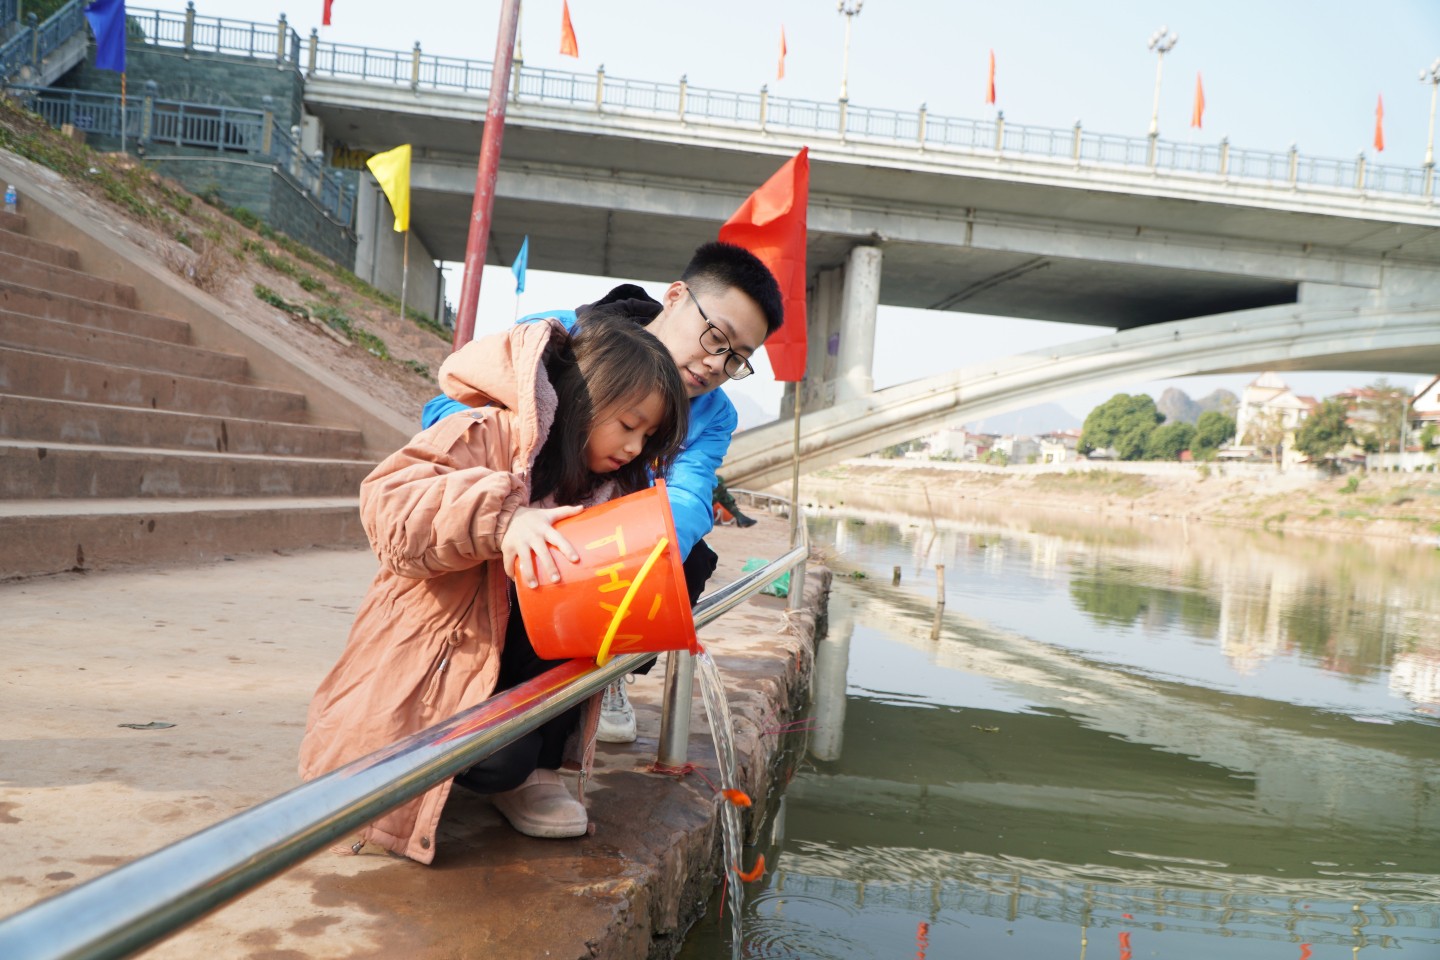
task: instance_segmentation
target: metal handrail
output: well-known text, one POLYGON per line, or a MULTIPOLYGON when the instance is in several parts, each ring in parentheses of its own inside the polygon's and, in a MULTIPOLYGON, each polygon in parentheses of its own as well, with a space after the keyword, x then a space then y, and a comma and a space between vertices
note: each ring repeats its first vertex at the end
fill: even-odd
POLYGON ((83 10, 84 0, 72 0, 57 10, 42 23, 37 23, 31 13, 29 28, 20 30, 6 42, 0 44, 0 87, 18 73, 21 68, 28 65, 37 73, 43 60, 76 33, 86 28, 83 10))
MULTIPOLYGON (((261 157, 298 189, 314 198, 324 216, 346 228, 352 223, 356 188, 341 172, 326 168, 318 159, 306 156, 300 146, 264 111, 157 98, 148 93, 124 115, 126 141, 147 146, 156 143, 261 157)), ((95 135, 117 137, 121 136, 121 99, 118 95, 65 88, 11 86, 11 91, 30 109, 56 128, 68 123, 95 135)), ((177 157, 150 157, 154 160, 173 160, 177 157)))
MULTIPOLYGON (((0 957, 34 960, 107 960, 124 957, 152 944, 346 836, 390 810, 464 770, 653 659, 654 652, 617 656, 599 668, 590 660, 572 660, 442 722, 153 853, 0 921, 0 957)), ((790 568, 803 569, 809 546, 803 542, 776 560, 701 599, 693 611, 697 629, 708 625, 790 568)))
MULTIPOLYGON (((1431 168, 1383 166, 1367 162, 1362 154, 1351 160, 1311 158, 1294 151, 1272 152, 1231 148, 1227 140, 1200 146, 1071 128, 1056 128, 1010 123, 1000 113, 993 121, 931 115, 924 106, 908 111, 771 96, 764 87, 759 93, 730 91, 617 77, 599 71, 590 74, 517 65, 511 93, 516 102, 586 107, 606 113, 695 121, 762 131, 776 130, 948 151, 990 158, 1027 158, 1245 182, 1269 188, 1386 195, 1434 202, 1434 173, 1431 168)), ((196 16, 192 0, 184 14, 138 7, 129 11, 145 32, 146 42, 286 62, 308 74, 479 95, 489 93, 492 62, 424 53, 419 47, 404 51, 319 41, 315 30, 304 44, 287 23, 261 24, 196 16)))

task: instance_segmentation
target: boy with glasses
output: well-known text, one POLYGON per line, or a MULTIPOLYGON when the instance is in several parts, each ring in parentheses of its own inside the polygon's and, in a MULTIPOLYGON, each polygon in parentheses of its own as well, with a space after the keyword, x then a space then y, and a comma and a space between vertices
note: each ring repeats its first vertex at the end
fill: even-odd
MULTIPOLYGON (((691 602, 695 603, 716 566, 716 554, 701 540, 713 527, 713 495, 718 467, 725 457, 738 421, 734 406, 718 387, 728 380, 745 378, 754 372, 749 358, 783 322, 782 296, 773 274, 753 253, 732 244, 713 242, 698 247, 679 279, 669 284, 657 302, 635 284, 621 284, 599 301, 571 310, 547 311, 523 317, 521 323, 554 316, 570 327, 596 312, 614 312, 652 316, 645 327, 663 343, 675 361, 691 404, 688 436, 666 479, 691 602)), ((609 742, 630 742, 636 739, 635 717, 621 680, 605 690, 598 739, 609 742)), ((464 406, 442 394, 426 404, 422 420, 425 428, 464 406)))

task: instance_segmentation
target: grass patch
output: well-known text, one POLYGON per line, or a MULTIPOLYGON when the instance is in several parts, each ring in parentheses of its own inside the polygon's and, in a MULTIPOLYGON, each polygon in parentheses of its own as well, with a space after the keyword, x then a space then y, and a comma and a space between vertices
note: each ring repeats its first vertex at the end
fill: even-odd
POLYGON ((1134 499, 1151 491, 1151 485, 1144 476, 1108 470, 1068 471, 1063 474, 1050 473, 1037 475, 1034 479, 1034 488, 1044 491, 1065 492, 1086 492, 1098 495, 1134 499))

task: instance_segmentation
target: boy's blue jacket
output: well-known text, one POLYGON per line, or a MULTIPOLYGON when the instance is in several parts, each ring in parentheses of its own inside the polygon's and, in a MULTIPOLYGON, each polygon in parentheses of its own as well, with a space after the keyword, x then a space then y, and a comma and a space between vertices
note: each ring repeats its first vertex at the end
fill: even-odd
MULTIPOLYGON (((713 493, 718 469, 728 450, 738 419, 735 407, 719 388, 691 400, 689 428, 683 447, 666 476, 666 485, 682 556, 687 558, 694 545, 713 528, 713 493)), ((422 415, 422 426, 427 428, 452 413, 467 408, 442 393, 425 404, 422 415)), ((547 317, 557 318, 570 330, 577 321, 576 310, 560 310, 529 314, 517 322, 524 323, 547 317)))

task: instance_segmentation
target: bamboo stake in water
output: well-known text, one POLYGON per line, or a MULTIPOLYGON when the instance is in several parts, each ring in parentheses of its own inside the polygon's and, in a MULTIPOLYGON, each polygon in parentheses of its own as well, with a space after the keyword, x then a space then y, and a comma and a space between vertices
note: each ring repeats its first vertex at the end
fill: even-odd
POLYGON ((937 597, 936 606, 930 637, 933 641, 939 637, 942 623, 945 604, 945 564, 936 564, 937 597))

